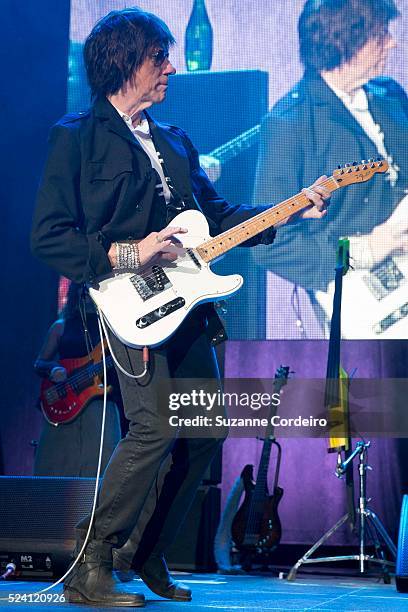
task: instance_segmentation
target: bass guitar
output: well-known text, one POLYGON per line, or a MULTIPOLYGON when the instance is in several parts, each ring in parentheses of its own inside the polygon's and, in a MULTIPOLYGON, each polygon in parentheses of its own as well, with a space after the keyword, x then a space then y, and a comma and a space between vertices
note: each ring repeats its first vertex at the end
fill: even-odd
MULTIPOLYGON (((100 342, 87 357, 60 360, 59 364, 67 370, 67 379, 62 382, 56 383, 47 379, 43 379, 40 392, 40 405, 45 418, 51 424, 55 426, 73 421, 93 398, 103 395, 103 373, 102 350, 100 342)), ((113 365, 113 359, 109 354, 106 358, 106 367, 110 369, 113 365)), ((107 387, 109 393, 112 387, 107 387)))
MULTIPOLYGON (((280 541, 282 532, 280 519, 278 513, 278 507, 283 495, 283 489, 278 484, 281 459, 281 447, 274 437, 272 425, 267 428, 255 483, 253 477, 253 465, 246 465, 241 475, 243 481, 245 496, 242 504, 235 516, 232 523, 231 530, 232 537, 236 547, 240 550, 247 565, 250 557, 257 556, 265 556, 276 548, 280 541), (277 447, 277 457, 272 496, 268 494, 268 473, 272 446, 277 447)), ((289 375, 289 367, 280 366, 275 374, 274 391, 279 392, 286 383, 289 375)))
MULTIPOLYGON (((209 227, 205 216, 197 210, 187 210, 173 218, 172 225, 184 227, 189 231, 179 237, 184 250, 174 263, 160 260, 156 265, 147 265, 137 270, 126 271, 103 278, 88 289, 104 320, 119 339, 126 345, 137 348, 160 345, 174 333, 192 309, 202 303, 222 300, 234 294, 243 285, 243 278, 239 275, 220 276, 211 271, 210 264, 232 249, 277 223, 310 206, 310 200, 302 192, 245 221, 213 238, 209 234, 209 227)), ((384 160, 336 169, 332 176, 326 179, 324 184, 332 192, 342 187, 369 180, 377 173, 385 173, 389 164, 384 160)))

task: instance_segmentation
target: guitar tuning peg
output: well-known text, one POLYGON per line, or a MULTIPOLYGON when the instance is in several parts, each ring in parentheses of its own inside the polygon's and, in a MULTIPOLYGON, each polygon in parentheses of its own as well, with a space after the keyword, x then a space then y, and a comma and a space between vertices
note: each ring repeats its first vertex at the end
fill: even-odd
POLYGON ((344 167, 348 168, 349 166, 350 168, 350 163, 346 163, 344 167))
POLYGON ((354 166, 357 166, 358 164, 359 163, 355 161, 351 164, 354 166))
POLYGON ((366 160, 362 160, 361 163, 362 164, 366 164, 366 160))
POLYGON ((371 157, 368 161, 369 163, 373 163, 374 161, 373 157, 372 159, 371 157))
POLYGON ((337 167, 337 169, 341 169, 343 167, 339 164, 337 167))

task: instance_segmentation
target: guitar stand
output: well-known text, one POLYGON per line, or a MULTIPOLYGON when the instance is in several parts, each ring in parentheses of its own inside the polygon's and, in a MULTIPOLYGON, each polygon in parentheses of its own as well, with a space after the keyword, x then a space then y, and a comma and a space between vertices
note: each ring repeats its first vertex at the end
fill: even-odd
POLYGON ((366 487, 367 470, 373 469, 367 463, 367 452, 370 442, 358 442, 356 448, 347 460, 337 465, 336 475, 340 477, 344 474, 355 457, 359 454, 359 502, 356 512, 358 519, 359 554, 311 558, 312 554, 334 533, 349 519, 348 512, 320 538, 291 569, 287 577, 287 581, 295 581, 298 569, 303 565, 308 564, 342 561, 358 561, 360 572, 364 573, 366 563, 376 563, 382 566, 382 576, 384 583, 389 584, 390 580, 389 568, 395 566, 395 562, 385 559, 384 549, 379 538, 381 537, 384 543, 395 560, 397 555, 396 547, 377 515, 367 506, 366 487), (368 532, 373 542, 376 556, 370 555, 366 553, 367 538, 368 532))

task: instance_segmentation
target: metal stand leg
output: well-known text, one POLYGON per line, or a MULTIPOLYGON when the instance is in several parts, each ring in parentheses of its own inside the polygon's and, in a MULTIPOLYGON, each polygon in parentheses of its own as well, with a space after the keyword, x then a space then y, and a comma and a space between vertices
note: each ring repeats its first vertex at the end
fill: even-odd
POLYGON ((351 460, 359 454, 359 504, 357 510, 359 529, 359 554, 328 557, 310 558, 313 553, 334 533, 349 519, 348 512, 318 540, 292 568, 287 577, 287 581, 294 581, 299 567, 305 564, 332 562, 353 560, 358 561, 360 572, 364 574, 366 562, 379 563, 382 567, 384 582, 389 582, 389 567, 394 567, 396 563, 386 560, 383 548, 380 542, 379 535, 395 560, 398 553, 395 545, 376 514, 367 507, 366 488, 366 472, 371 467, 366 464, 366 453, 370 443, 359 442, 356 449, 350 458, 351 460), (367 527, 372 535, 377 557, 365 553, 366 544, 367 527))

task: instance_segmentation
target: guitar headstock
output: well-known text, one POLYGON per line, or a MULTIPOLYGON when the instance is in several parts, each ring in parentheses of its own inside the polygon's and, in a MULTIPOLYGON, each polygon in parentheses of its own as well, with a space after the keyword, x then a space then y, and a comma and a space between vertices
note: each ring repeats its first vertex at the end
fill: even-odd
POLYGON ((333 177, 340 187, 356 183, 364 182, 369 180, 377 173, 385 173, 388 169, 388 162, 384 159, 379 159, 375 161, 372 159, 368 160, 364 160, 359 163, 355 162, 346 164, 344 167, 340 167, 333 172, 333 177))
POLYGON ((279 393, 283 387, 287 384, 287 381, 289 377, 290 371, 290 367, 286 366, 280 365, 277 369, 275 373, 273 386, 276 393, 279 393))

